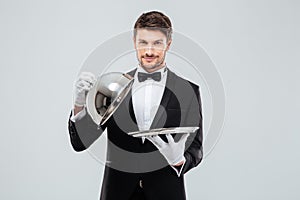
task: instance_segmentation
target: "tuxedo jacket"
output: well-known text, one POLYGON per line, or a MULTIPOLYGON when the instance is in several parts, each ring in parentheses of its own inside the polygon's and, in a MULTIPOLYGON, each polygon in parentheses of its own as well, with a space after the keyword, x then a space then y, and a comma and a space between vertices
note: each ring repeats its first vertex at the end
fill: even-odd
MULTIPOLYGON (((107 132, 107 149, 106 162, 103 179, 100 198, 102 200, 130 200, 131 196, 139 185, 142 187, 147 200, 162 200, 171 199, 182 200, 186 199, 184 181, 184 174, 200 163, 203 157, 202 142, 203 138, 201 102, 199 90, 199 86, 185 79, 178 76, 168 68, 166 84, 161 101, 150 128, 158 128, 181 127, 197 126, 200 128, 194 133, 190 134, 186 142, 186 146, 184 155, 186 160, 179 177, 176 172, 167 162, 154 145, 146 139, 143 143, 141 138, 135 138, 127 134, 128 132, 139 131, 133 108, 131 90, 108 121, 102 126, 96 125, 88 114, 74 123, 69 118, 68 127, 71 142, 72 146, 75 151, 83 151, 90 147, 99 137, 106 128, 107 132)), ((175 141, 179 140, 182 134, 172 134, 175 141)), ((127 73, 133 77, 137 69, 135 69, 127 73)), ((164 134, 161 138, 166 142, 168 142, 164 134)))

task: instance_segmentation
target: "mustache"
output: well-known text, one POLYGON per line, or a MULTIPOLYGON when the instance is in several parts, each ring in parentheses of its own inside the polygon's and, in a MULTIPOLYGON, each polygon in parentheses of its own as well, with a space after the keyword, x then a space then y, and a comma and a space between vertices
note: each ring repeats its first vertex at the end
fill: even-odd
POLYGON ((153 54, 151 55, 146 55, 148 54, 142 56, 142 58, 143 58, 147 57, 148 58, 159 57, 153 54))

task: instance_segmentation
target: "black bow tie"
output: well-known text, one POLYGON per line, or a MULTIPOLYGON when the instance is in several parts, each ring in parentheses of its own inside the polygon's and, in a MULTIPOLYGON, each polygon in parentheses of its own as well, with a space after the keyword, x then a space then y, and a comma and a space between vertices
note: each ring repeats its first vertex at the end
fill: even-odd
POLYGON ((139 82, 142 82, 148 79, 149 78, 150 78, 156 81, 160 81, 161 79, 161 72, 149 73, 138 72, 138 78, 139 82))

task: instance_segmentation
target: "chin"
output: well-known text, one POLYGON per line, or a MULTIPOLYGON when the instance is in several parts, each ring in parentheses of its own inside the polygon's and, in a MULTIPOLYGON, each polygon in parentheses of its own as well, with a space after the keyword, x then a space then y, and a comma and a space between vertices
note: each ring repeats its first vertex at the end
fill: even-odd
POLYGON ((141 60, 140 63, 141 67, 144 68, 144 69, 150 71, 148 70, 152 71, 158 69, 160 66, 160 64, 156 62, 152 63, 146 63, 141 60))
POLYGON ((158 68, 158 66, 152 65, 142 65, 144 69, 151 70, 158 68))

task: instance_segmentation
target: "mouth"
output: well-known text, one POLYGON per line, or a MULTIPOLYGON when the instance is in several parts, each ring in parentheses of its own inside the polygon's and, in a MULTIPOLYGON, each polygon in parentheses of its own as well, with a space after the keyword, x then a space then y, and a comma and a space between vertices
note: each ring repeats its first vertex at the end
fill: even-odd
POLYGON ((144 60, 148 62, 153 62, 151 61, 155 60, 156 57, 143 57, 144 60))

